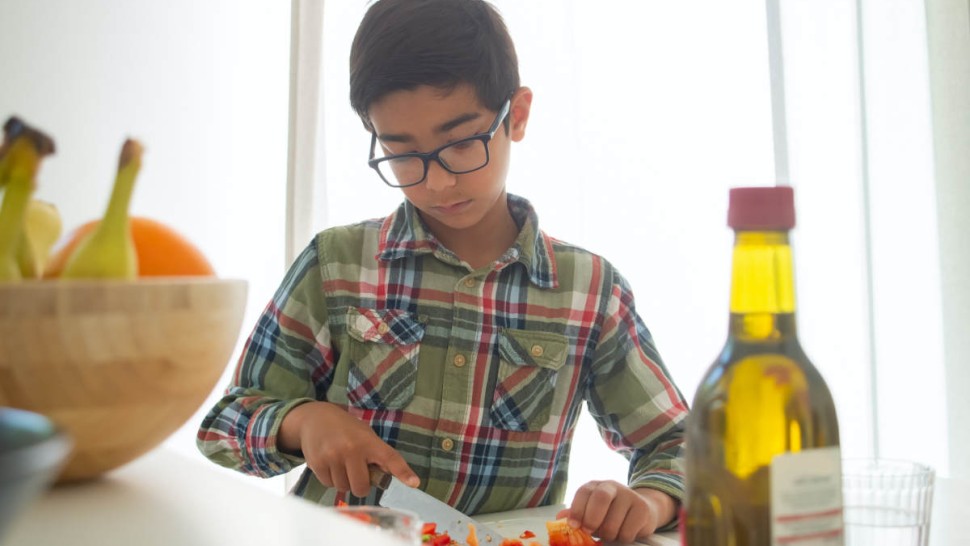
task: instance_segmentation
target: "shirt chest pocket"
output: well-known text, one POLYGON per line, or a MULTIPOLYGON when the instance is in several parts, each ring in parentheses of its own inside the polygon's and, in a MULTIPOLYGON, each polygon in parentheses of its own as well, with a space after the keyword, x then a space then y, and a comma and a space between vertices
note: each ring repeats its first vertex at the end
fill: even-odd
POLYGON ((348 351, 351 360, 348 373, 347 392, 348 401, 354 406, 365 409, 402 409, 414 398, 420 343, 424 334, 424 325, 417 317, 405 311, 392 309, 380 310, 361 308, 349 308, 347 317, 348 351))
POLYGON ((490 414, 492 421, 498 428, 515 431, 533 431, 541 429, 549 420, 558 372, 566 360, 568 345, 565 336, 556 333, 505 329, 498 336, 499 366, 490 414))

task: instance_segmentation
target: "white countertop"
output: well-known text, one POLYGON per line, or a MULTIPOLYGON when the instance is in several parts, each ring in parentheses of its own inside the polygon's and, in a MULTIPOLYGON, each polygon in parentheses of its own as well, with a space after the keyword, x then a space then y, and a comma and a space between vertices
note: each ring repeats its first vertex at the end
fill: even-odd
MULTIPOLYGON (((58 486, 48 492, 14 522, 1 546, 174 546, 309 546, 357 544, 379 545, 390 544, 385 536, 363 524, 297 498, 255 487, 227 474, 223 469, 192 459, 162 447, 98 480, 76 485, 58 486)), ((970 483, 938 478, 935 490, 930 546, 970 546, 970 483)), ((544 530, 543 522, 555 516, 556 506, 540 509, 492 514, 476 518, 510 528, 522 525, 538 533, 544 530)), ((675 534, 655 537, 648 544, 659 546, 678 543, 675 534)))
POLYGON ((383 535, 370 527, 298 498, 272 492, 227 475, 223 470, 165 448, 159 448, 95 481, 54 487, 15 521, 2 546, 276 546, 319 546, 329 544, 385 544, 383 535))

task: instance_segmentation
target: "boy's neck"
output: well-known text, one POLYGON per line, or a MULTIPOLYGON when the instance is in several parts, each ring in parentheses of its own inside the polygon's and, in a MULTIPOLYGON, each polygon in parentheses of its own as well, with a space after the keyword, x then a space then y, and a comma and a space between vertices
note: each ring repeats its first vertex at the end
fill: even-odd
POLYGON ((519 233, 519 228, 511 214, 507 205, 507 200, 503 197, 501 201, 505 206, 497 207, 474 226, 462 229, 453 229, 423 215, 426 224, 434 236, 447 248, 473 269, 478 269, 499 259, 514 243, 519 233))

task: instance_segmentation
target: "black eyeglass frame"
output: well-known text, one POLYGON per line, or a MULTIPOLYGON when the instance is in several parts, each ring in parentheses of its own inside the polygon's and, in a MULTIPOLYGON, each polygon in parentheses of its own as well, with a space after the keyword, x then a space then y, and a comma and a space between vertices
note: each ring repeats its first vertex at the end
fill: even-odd
POLYGON ((380 158, 375 158, 377 139, 376 131, 372 131, 372 137, 368 165, 375 170, 383 182, 390 187, 399 188, 411 187, 423 183, 427 178, 430 161, 435 161, 447 171, 453 174, 465 174, 479 170, 487 166, 490 160, 489 142, 510 112, 511 99, 507 99, 501 108, 492 124, 486 132, 473 135, 445 144, 430 152, 425 153, 417 152, 385 156, 380 158), (440 152, 447 148, 458 144, 477 140, 482 141, 485 148, 485 162, 477 168, 460 171, 452 170, 439 156, 440 152), (392 160, 408 159, 409 158, 417 158, 423 161, 423 175, 418 181, 406 184, 393 183, 385 178, 379 168, 380 163, 392 160))

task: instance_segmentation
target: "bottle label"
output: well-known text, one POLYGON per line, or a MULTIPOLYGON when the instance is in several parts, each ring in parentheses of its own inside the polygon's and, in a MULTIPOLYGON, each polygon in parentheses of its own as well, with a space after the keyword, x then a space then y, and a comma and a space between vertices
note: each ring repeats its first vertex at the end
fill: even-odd
POLYGON ((838 546, 844 543, 843 528, 841 461, 839 447, 827 447, 777 455, 773 459, 771 465, 771 522, 772 542, 773 546, 838 546))

